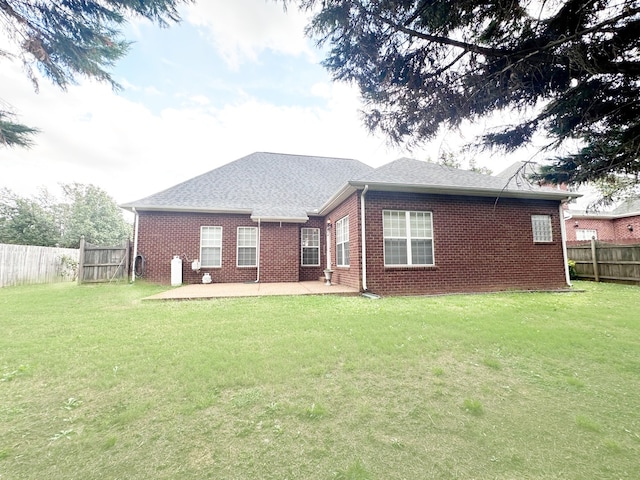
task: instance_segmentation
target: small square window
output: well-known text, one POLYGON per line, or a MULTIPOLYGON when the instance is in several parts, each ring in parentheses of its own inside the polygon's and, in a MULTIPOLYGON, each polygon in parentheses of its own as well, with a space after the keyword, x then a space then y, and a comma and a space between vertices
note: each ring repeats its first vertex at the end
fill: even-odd
POLYGON ((552 242, 553 238, 552 233, 551 215, 532 215, 531 218, 532 223, 533 239, 534 243, 547 243, 552 242))

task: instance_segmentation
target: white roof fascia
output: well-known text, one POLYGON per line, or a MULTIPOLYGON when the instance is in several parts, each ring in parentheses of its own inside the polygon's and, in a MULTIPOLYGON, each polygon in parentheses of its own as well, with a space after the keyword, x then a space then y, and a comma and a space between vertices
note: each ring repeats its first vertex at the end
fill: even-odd
POLYGON ((522 198, 536 199, 561 200, 565 200, 582 196, 581 194, 559 190, 512 190, 510 189, 500 190, 492 188, 451 186, 381 183, 361 182, 349 182, 356 189, 364 188, 365 185, 369 185, 370 190, 401 192, 441 194, 446 195, 478 196, 487 197, 522 198))
POLYGON ((571 218, 584 219, 609 220, 619 219, 637 216, 640 216, 640 212, 630 212, 628 213, 620 214, 592 213, 594 214, 586 213, 573 213, 571 218))
POLYGON ((152 211, 157 212, 164 211, 169 212, 192 213, 205 213, 238 214, 251 214, 253 210, 247 209, 231 209, 203 207, 178 207, 156 206, 137 206, 130 204, 126 204, 119 207, 133 212, 133 207, 137 212, 152 211))
POLYGON ((288 217, 266 216, 257 216, 251 215, 251 220, 255 222, 278 223, 278 222, 283 223, 305 223, 310 219, 307 217, 288 217))
POLYGON ((330 197, 328 201, 316 212, 313 212, 313 214, 319 216, 323 216, 332 210, 341 203, 345 200, 351 195, 358 190, 350 183, 346 183, 340 190, 330 197))

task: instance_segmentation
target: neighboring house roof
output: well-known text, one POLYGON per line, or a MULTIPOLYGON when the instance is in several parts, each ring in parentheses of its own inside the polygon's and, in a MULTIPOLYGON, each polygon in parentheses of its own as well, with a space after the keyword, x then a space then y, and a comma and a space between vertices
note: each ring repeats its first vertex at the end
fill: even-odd
POLYGON ((568 216, 565 218, 587 218, 605 220, 609 220, 636 216, 640 216, 640 197, 636 198, 631 198, 626 200, 614 209, 609 211, 601 212, 591 212, 587 210, 576 210, 572 209, 567 211, 568 216))
POLYGON ((640 215, 640 197, 627 199, 623 202, 616 208, 611 212, 614 214, 620 216, 635 216, 640 215))
POLYGON ((521 185, 508 183, 502 178, 406 158, 402 158, 375 169, 356 160, 268 153, 261 152, 252 154, 146 198, 122 205, 123 208, 143 210, 228 212, 249 213, 254 220, 306 222, 309 214, 323 214, 357 190, 368 186, 373 190, 398 191, 527 198, 538 198, 559 200, 577 195, 529 184, 521 185))

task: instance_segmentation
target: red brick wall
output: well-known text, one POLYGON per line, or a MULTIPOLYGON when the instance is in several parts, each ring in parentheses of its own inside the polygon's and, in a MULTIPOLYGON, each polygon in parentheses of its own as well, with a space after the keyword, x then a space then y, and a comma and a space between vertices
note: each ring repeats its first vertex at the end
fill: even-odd
POLYGON ((300 228, 298 224, 281 223, 272 223, 262 222, 260 230, 260 282, 295 282, 299 281, 300 235, 300 228))
POLYGON ((332 278, 332 282, 356 288, 361 288, 361 267, 360 246, 361 240, 360 227, 359 192, 353 194, 335 209, 328 213, 326 218, 331 220, 332 225, 331 234, 331 267, 334 272, 332 278), (338 267, 336 264, 336 248, 335 225, 337 221, 349 215, 349 249, 350 265, 347 267, 338 267))
POLYGON ((613 226, 615 234, 615 239, 621 243, 640 243, 640 217, 634 216, 635 217, 630 217, 615 219, 613 222, 613 226), (630 225, 633 230, 628 230, 630 225))
POLYGON ((576 241, 576 230, 583 229, 592 229, 597 231, 597 240, 602 242, 630 244, 631 243, 640 243, 640 217, 636 216, 614 219, 574 218, 566 220, 567 239, 568 243, 573 245, 582 243, 585 241, 576 241), (634 230, 627 229, 630 224, 634 230))
POLYGON ((566 286, 561 236, 558 202, 509 199, 500 199, 496 205, 494 198, 388 193, 370 191, 366 197, 367 271, 367 286, 370 291, 381 294, 430 294, 460 292, 476 292, 517 289, 558 289, 566 286), (382 213, 383 209, 432 211, 434 239, 434 267, 384 267, 382 213), (548 244, 533 244, 531 214, 547 214, 552 216, 553 242, 548 244))
MULTIPOLYGON (((258 227, 257 223, 251 220, 249 215, 190 213, 148 212, 139 212, 138 254, 145 256, 145 279, 155 283, 170 284, 171 260, 174 255, 181 255, 183 262, 183 284, 201 283, 203 274, 208 271, 215 283, 231 283, 255 281, 258 274, 256 267, 236 267, 236 239, 238 226, 258 227), (200 226, 219 226, 223 227, 222 268, 204 268, 199 272, 194 272, 191 268, 191 262, 200 257, 200 226)), ((306 224, 270 223, 262 222, 260 232, 260 282, 295 282, 301 280, 318 280, 322 275, 325 263, 325 241, 322 218, 313 218, 306 224), (317 267, 300 267, 300 231, 302 227, 321 227, 321 265, 317 267)))
POLYGON ((572 242, 577 240, 576 231, 582 229, 593 230, 597 230, 597 240, 613 240, 615 237, 615 230, 612 221, 607 219, 577 218, 571 218, 566 221, 567 242, 572 242))
MULTIPOLYGON (((368 289, 383 294, 421 294, 489 291, 515 289, 559 288, 565 285, 560 228, 557 202, 501 199, 496 206, 494 199, 410 194, 395 194, 369 191, 366 200, 368 289), (382 209, 424 210, 433 212, 435 267, 400 268, 384 267, 383 258, 382 209), (554 238, 551 244, 533 244, 530 214, 548 214, 552 216, 554 238)), ((210 272, 214 282, 225 283, 253 281, 257 278, 257 268, 240 268, 236 266, 236 235, 238 226, 257 226, 248 215, 236 215, 154 212, 139 212, 139 234, 138 253, 146 257, 146 280, 166 284, 170 283, 170 264, 174 254, 183 257, 183 283, 200 283, 204 272, 210 272), (191 260, 199 258, 200 226, 223 226, 222 268, 206 268, 197 273, 191 270, 191 260)), ((326 266, 325 221, 331 217, 332 224, 349 214, 350 232, 350 267, 336 267, 335 229, 331 233, 332 266, 336 283, 361 288, 360 227, 360 192, 353 194, 324 218, 312 218, 305 225, 272 223, 261 223, 261 246, 260 281, 267 282, 317 280, 326 266), (320 228, 320 243, 321 265, 317 267, 300 267, 300 230, 303 226, 320 228)))

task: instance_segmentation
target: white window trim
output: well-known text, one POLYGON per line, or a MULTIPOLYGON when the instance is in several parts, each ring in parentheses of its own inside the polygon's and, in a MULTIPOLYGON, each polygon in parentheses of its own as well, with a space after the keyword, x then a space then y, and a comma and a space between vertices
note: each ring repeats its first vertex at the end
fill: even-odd
POLYGON ((258 254, 258 231, 257 227, 247 226, 237 226, 236 247, 236 266, 239 268, 256 268, 258 260, 257 256, 258 254), (240 248, 254 248, 256 253, 255 257, 256 259, 256 263, 249 265, 239 265, 239 254, 240 248), (251 229, 255 231, 255 245, 240 245, 240 229, 251 229))
POLYGON ((349 256, 350 241, 349 239, 350 233, 349 216, 347 215, 336 222, 335 226, 336 232, 336 266, 341 267, 350 267, 350 254, 349 256), (338 262, 338 253, 340 250, 342 254, 343 261, 345 257, 349 257, 349 262, 340 264, 338 262), (342 241, 338 242, 338 231, 345 235, 342 241), (346 233, 341 231, 345 229, 344 225, 346 222, 346 233), (345 249, 345 244, 349 247, 345 249))
POLYGON ((533 214, 531 216, 532 234, 534 243, 552 243, 553 239, 552 216, 548 214, 533 214), (543 220, 546 224, 543 230, 536 226, 536 222, 543 222, 543 220), (540 233, 548 234, 548 238, 545 234, 545 237, 541 237, 540 233))
POLYGON ((320 266, 320 229, 311 227, 303 227, 300 234, 301 242, 300 261, 302 267, 315 267, 320 266), (305 249, 316 249, 317 253, 318 263, 304 263, 304 253, 305 249), (317 237, 317 245, 309 246, 311 245, 304 245, 303 242, 304 234, 305 230, 310 230, 314 231, 314 236, 317 237))
POLYGON ((201 226, 200 231, 200 258, 201 268, 222 268, 222 243, 223 227, 219 226, 201 226), (203 245, 202 239, 203 235, 203 231, 206 227, 207 230, 211 228, 220 230, 220 245, 203 245), (219 248, 220 252, 219 258, 220 264, 218 265, 207 265, 203 263, 203 248, 219 248))
POLYGON ((421 211, 387 210, 383 210, 382 215, 383 227, 383 246, 384 266, 389 268, 400 267, 431 267, 435 266, 435 253, 433 233, 433 213, 430 211, 421 211), (387 264, 386 257, 386 250, 384 246, 384 242, 388 239, 401 239, 406 241, 407 249, 407 264, 387 264), (384 217, 386 212, 397 212, 404 213, 406 225, 405 228, 406 236, 404 237, 385 236, 384 231, 384 217), (434 261, 429 264, 413 264, 412 262, 411 239, 422 240, 431 240, 431 257, 434 261), (431 233, 431 237, 419 237, 413 238, 411 235, 410 213, 416 213, 429 214, 431 233))

